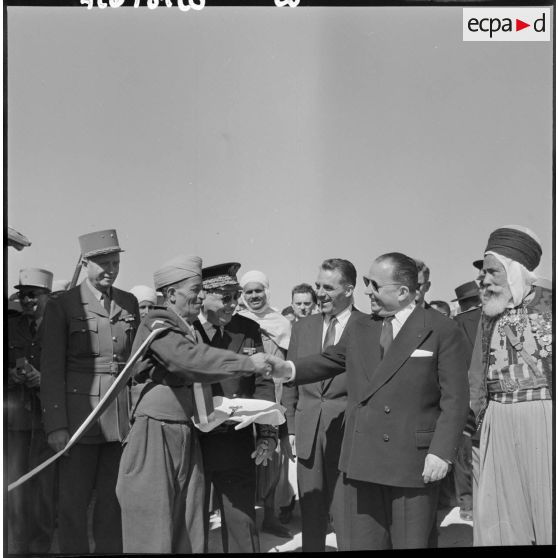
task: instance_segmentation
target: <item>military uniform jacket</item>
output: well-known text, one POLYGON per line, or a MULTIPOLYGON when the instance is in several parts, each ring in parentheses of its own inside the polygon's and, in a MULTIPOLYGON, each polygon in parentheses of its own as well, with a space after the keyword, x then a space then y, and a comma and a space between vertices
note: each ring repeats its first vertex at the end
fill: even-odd
MULTIPOLYGON (((254 448, 253 438, 247 439, 238 431, 234 431, 233 426, 224 424, 210 432, 201 435, 204 463, 213 469, 228 469, 241 466, 251 461, 250 455, 254 448), (226 455, 227 459, 222 458, 226 455)), ((235 313, 229 323, 224 326, 221 343, 214 346, 247 355, 264 351, 259 325, 255 321, 235 313)), ((256 374, 228 379, 212 385, 214 396, 223 396, 227 398, 252 398, 275 402, 275 390, 273 380, 256 374)), ((277 431, 273 426, 256 424, 258 436, 277 438, 277 431)), ((212 344, 200 320, 196 321, 194 325, 205 343, 212 344)))
MULTIPOLYGON (((304 460, 310 457, 319 422, 321 419, 329 440, 339 447, 343 436, 344 414, 347 401, 347 393, 346 374, 342 373, 332 378, 308 384, 297 386, 285 386, 283 393, 283 404, 286 408, 287 425, 290 434, 296 433, 296 455, 304 460)), ((323 328, 323 316, 319 314, 313 314, 294 323, 287 356, 288 360, 295 360, 321 352, 323 328)), ((354 308, 343 332, 343 336, 349 324, 361 313, 354 308)))
POLYGON ((167 328, 167 332, 160 335, 152 341, 143 357, 136 364, 133 374, 135 383, 144 384, 135 408, 134 416, 144 415, 159 420, 189 421, 194 413, 194 401, 192 387, 193 382, 212 383, 226 380, 237 381, 245 373, 254 373, 254 367, 248 356, 208 346, 195 336, 186 323, 172 310, 156 306, 141 322, 134 344, 134 352, 155 328, 167 328))
POLYGON ((351 479, 399 487, 423 487, 422 471, 427 453, 431 453, 443 459, 454 460, 466 420, 469 398, 466 363, 466 344, 463 334, 455 323, 438 312, 417 306, 404 324, 382 361, 379 342, 383 321, 367 315, 358 315, 348 323, 340 342, 319 355, 307 357, 296 361, 296 383, 302 384, 333 376, 346 370, 348 394, 344 434, 339 467, 351 479))
MULTIPOLYGON (((7 410, 7 422, 9 430, 29 430, 41 427, 41 409, 38 394, 39 388, 30 388, 21 383, 13 382, 8 376, 7 389, 5 393, 7 410)), ((8 368, 15 367, 18 359, 26 358, 28 362, 40 371, 42 321, 34 337, 30 331, 28 317, 20 314, 8 319, 7 331, 8 335, 8 368)))
MULTIPOLYGON (((85 280, 80 285, 49 301, 46 308, 44 320, 43 350, 41 360, 41 396, 46 434, 65 427, 72 435, 96 406, 128 359, 139 320, 139 310, 136 298, 131 294, 113 287, 111 296, 112 300, 110 316, 96 297, 85 280)), ((98 443, 122 440, 129 429, 127 388, 121 393, 95 424, 85 433, 81 441, 85 443, 98 443)))

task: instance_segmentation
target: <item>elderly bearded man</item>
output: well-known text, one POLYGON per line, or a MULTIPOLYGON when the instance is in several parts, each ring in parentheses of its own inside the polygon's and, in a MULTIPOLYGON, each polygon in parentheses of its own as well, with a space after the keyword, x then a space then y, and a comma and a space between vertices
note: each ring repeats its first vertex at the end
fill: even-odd
POLYGON ((132 413, 133 424, 123 450, 116 491, 122 510, 123 549, 125 553, 182 553, 204 552, 204 481, 199 441, 192 419, 199 410, 194 394, 200 383, 211 383, 231 379, 265 369, 265 358, 261 352, 248 356, 208 346, 203 342, 192 325, 199 314, 205 295, 202 286, 202 259, 196 256, 179 256, 164 264, 154 275, 155 288, 163 293, 166 307, 155 307, 141 322, 132 350, 136 351, 153 330, 163 327, 166 331, 153 340, 134 370, 134 380, 143 387, 132 413))
POLYGON ((474 499, 474 546, 552 544, 552 423, 552 293, 547 289, 535 286, 536 276, 532 271, 538 266, 542 252, 540 243, 534 233, 525 227, 509 226, 495 230, 489 237, 481 273, 482 322, 478 332, 469 373, 472 408, 481 423, 479 486, 474 499))

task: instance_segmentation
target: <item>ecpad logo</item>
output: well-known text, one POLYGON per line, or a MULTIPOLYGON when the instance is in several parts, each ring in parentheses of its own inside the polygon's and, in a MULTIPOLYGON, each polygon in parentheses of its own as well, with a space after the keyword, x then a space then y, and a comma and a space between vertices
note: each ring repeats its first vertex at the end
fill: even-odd
POLYGON ((550 8, 479 8, 463 8, 463 41, 550 41, 550 30, 551 20, 550 8))

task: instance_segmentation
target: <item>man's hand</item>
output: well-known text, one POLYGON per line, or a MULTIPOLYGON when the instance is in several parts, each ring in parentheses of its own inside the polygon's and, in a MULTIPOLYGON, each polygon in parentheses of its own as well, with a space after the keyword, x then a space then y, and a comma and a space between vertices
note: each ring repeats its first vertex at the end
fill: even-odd
POLYGON ((258 465, 263 464, 263 466, 267 466, 268 462, 272 457, 276 447, 276 443, 274 439, 270 438, 265 438, 257 440, 256 444, 256 448, 254 452, 252 452, 251 457, 255 460, 255 464, 258 465))
POLYGON ((268 357, 271 356, 264 353, 255 353, 249 357, 252 362, 256 368, 255 373, 266 376, 269 376, 271 371, 271 366, 268 362, 268 357))
POLYGON ((289 459, 293 462, 296 460, 296 452, 295 439, 295 435, 289 434, 286 440, 281 439, 282 446, 280 447, 284 448, 285 453, 289 459))
POLYGON ((40 382, 41 376, 39 371, 34 367, 30 364, 26 365, 25 386, 29 388, 36 388, 40 386, 40 382))
POLYGON ((448 462, 429 452, 425 459, 425 463, 422 475, 424 483, 436 482, 443 479, 447 475, 449 468, 448 462))
MULTIPOLYGON (((59 429, 50 433, 47 438, 47 441, 51 448, 57 453, 63 449, 67 444, 70 438, 68 429, 59 429)), ((67 451, 64 455, 68 455, 67 451)))
POLYGON ((274 377, 273 378, 278 380, 287 381, 291 378, 292 374, 292 370, 291 366, 288 362, 273 355, 267 354, 267 362, 272 366, 271 372, 266 375, 274 377))
POLYGON ((18 384, 24 383, 26 378, 24 370, 20 368, 12 367, 13 368, 8 368, 8 373, 9 381, 18 384))

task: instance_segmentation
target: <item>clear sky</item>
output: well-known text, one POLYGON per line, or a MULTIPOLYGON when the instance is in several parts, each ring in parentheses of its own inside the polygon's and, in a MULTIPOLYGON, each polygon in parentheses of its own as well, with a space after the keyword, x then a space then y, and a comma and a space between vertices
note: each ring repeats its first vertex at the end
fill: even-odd
MULTIPOLYGON (((283 8, 206 6, 202 11, 183 13, 176 9, 7 8, 8 193, 7 223, 30 238, 32 247, 7 253, 9 293, 21 267, 43 267, 53 271, 56 279, 70 279, 79 253, 78 235, 96 230, 116 227, 123 253, 117 286, 128 289, 137 284, 152 284, 152 271, 177 253, 200 254, 206 266, 229 260, 243 263, 239 273, 255 268, 269 274, 272 304, 281 308, 290 302, 290 287, 302 281, 314 283, 321 260, 331 257, 348 258, 362 275, 376 256, 393 250, 424 259, 431 269, 432 289, 426 299, 454 299, 454 287, 476 277, 471 261, 481 257, 490 231, 500 226, 517 223, 530 227, 541 237, 543 252, 539 275, 552 278, 552 42, 462 42, 462 7, 283 8)), ((370 311, 360 278, 356 292, 357 307, 370 311)))

